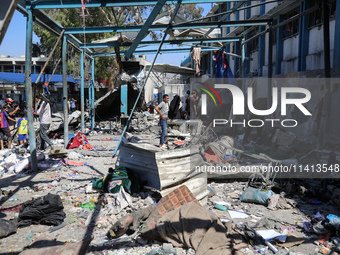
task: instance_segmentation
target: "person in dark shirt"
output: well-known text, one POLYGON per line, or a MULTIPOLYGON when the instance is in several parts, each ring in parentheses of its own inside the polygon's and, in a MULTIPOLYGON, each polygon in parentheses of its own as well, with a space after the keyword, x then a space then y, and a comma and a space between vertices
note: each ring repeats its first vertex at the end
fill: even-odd
POLYGON ((7 136, 8 146, 8 148, 11 148, 11 145, 12 137, 9 131, 9 127, 8 120, 10 120, 15 123, 16 123, 16 121, 10 117, 9 112, 8 114, 9 109, 9 105, 5 105, 3 108, 3 109, 0 114, 0 140, 1 150, 4 150, 4 145, 3 138, 4 140, 4 135, 7 136))
POLYGON ((15 120, 14 121, 10 120, 8 121, 9 127, 10 132, 11 136, 15 136, 13 135, 17 132, 16 121, 15 123, 16 114, 20 111, 20 107, 16 105, 15 104, 13 99, 11 98, 7 98, 6 100, 8 107, 8 113, 11 118, 15 120))

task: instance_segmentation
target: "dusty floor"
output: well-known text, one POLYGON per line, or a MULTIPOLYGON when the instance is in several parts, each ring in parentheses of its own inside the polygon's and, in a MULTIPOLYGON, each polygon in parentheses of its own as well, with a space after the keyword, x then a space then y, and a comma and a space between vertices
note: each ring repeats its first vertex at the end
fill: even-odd
MULTIPOLYGON (((88 250, 88 254, 171 254, 195 254, 194 250, 190 249, 174 248, 167 243, 149 242, 138 236, 131 239, 122 239, 118 241, 112 241, 103 245, 108 227, 118 219, 132 211, 129 206, 117 214, 110 214, 107 207, 98 206, 92 211, 86 208, 76 207, 81 203, 98 201, 99 193, 95 192, 88 194, 84 191, 93 178, 102 178, 108 172, 108 168, 115 166, 115 159, 111 157, 93 157, 80 155, 79 159, 71 158, 77 162, 87 162, 87 166, 63 166, 55 170, 41 170, 37 172, 27 171, 11 177, 0 179, 0 189, 11 189, 11 195, 1 197, 0 219, 15 219, 18 215, 18 211, 14 207, 26 201, 51 193, 60 195, 63 201, 66 220, 69 224, 58 230, 50 233, 50 226, 36 225, 18 229, 17 233, 4 238, 0 239, 0 254, 18 254, 24 250, 23 254, 81 254, 80 249, 85 247, 88 240, 93 237, 88 250), (13 208, 10 210, 3 210, 3 208, 13 208), (49 252, 45 248, 50 248, 49 252)), ((321 205, 309 205, 301 195, 293 198, 298 204, 297 208, 285 210, 270 211, 266 206, 246 203, 237 202, 246 186, 246 182, 227 180, 215 182, 210 181, 208 185, 212 191, 208 200, 207 209, 216 214, 222 219, 230 219, 228 212, 219 210, 214 207, 215 202, 226 202, 228 209, 242 210, 250 216, 245 219, 234 219, 234 223, 247 222, 251 225, 263 217, 268 218, 271 228, 279 232, 284 228, 291 228, 293 234, 304 239, 303 243, 288 249, 291 254, 318 254, 323 246, 318 242, 319 236, 306 234, 300 224, 304 221, 309 221, 313 211, 324 211, 326 215, 330 213, 340 215, 337 206, 330 201, 321 205)), ((99 134, 92 136, 88 136, 89 143, 103 150, 111 150, 112 154, 120 135, 99 134), (101 141, 105 138, 113 138, 113 141, 101 141)), ((151 191, 147 191, 134 195, 133 200, 134 209, 145 207, 156 202, 155 194, 151 191)), ((249 246, 241 251, 247 254, 253 254, 261 252, 265 254, 271 254, 264 246, 260 252, 261 245, 257 250, 249 246)), ((154 134, 143 134, 139 133, 138 137, 152 144, 158 144, 154 134)), ((319 181, 315 180, 315 186, 319 185, 319 181)), ((48 159, 54 162, 61 159, 48 159)))

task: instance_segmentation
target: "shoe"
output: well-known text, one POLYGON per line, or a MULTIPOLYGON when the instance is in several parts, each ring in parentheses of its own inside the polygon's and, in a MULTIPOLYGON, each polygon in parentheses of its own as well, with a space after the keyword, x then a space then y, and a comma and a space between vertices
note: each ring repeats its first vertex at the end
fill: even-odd
POLYGON ((167 145, 163 144, 164 145, 160 146, 161 149, 166 150, 168 149, 167 145))

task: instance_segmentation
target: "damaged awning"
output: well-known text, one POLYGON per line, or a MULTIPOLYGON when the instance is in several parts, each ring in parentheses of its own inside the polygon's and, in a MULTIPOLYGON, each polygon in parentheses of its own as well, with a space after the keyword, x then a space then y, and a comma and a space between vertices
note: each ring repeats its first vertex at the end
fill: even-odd
MULTIPOLYGON (((133 42, 137 35, 138 35, 139 31, 129 31, 127 32, 122 32, 112 37, 99 40, 92 41, 91 43, 120 43, 133 42)), ((206 28, 190 28, 188 29, 178 29, 170 30, 169 33, 172 37, 200 37, 204 35, 210 29, 206 28)), ((168 25, 171 19, 172 11, 171 11, 160 14, 156 17, 152 25, 168 25)), ((174 19, 172 24, 180 24, 188 21, 182 16, 176 15, 174 19)), ((213 38, 220 37, 220 29, 216 28, 207 38, 213 38)), ((93 48, 95 52, 101 53, 106 51, 106 47, 102 48, 93 48)), ((144 39, 149 33, 149 32, 145 34, 144 39)), ((221 46, 221 43, 215 43, 220 46, 221 46)), ((137 25, 144 25, 144 23, 140 23, 142 24, 137 25)), ((88 46, 89 48, 92 46, 88 46)))
MULTIPOLYGON (((189 68, 185 67, 181 67, 168 64, 154 64, 153 69, 154 72, 166 73, 170 73, 186 75, 194 75, 196 72, 196 70, 189 68)), ((147 72, 150 68, 150 65, 145 66, 146 70, 147 72)))

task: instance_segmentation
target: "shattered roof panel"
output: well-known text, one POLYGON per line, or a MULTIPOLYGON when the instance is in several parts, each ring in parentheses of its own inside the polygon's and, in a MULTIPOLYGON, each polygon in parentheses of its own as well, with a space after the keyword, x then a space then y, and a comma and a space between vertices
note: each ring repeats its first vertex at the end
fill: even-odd
MULTIPOLYGON (((185 67, 181 67, 168 64, 154 64, 153 69, 153 71, 163 73, 171 73, 187 75, 193 75, 197 72, 193 69, 185 67)), ((147 72, 149 70, 151 65, 147 65, 145 68, 147 72)))

